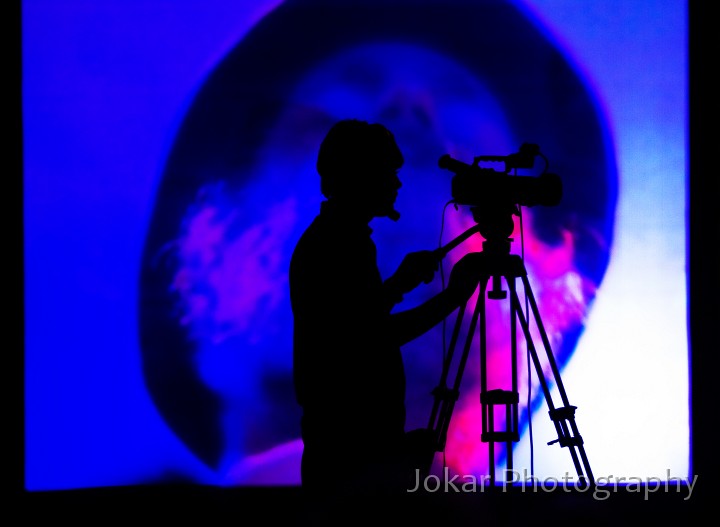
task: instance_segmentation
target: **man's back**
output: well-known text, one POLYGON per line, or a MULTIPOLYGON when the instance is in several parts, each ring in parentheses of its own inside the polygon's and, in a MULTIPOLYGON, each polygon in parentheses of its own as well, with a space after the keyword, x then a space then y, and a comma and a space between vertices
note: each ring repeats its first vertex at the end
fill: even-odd
POLYGON ((388 331, 389 305, 384 297, 382 281, 376 262, 375 246, 371 239, 369 227, 330 202, 325 202, 319 215, 303 235, 294 252, 290 269, 290 288, 294 319, 294 368, 297 399, 303 410, 302 432, 305 445, 304 470, 310 464, 317 468, 342 470, 345 462, 364 462, 396 451, 404 433, 405 409, 405 379, 399 347, 393 344, 388 331))

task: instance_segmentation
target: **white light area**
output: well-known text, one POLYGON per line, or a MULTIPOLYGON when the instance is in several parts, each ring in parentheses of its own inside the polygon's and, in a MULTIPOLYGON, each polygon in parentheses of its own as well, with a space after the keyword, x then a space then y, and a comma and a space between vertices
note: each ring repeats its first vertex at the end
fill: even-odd
MULTIPOLYGON (((603 24, 615 17, 612 32, 598 31, 592 43, 578 29, 593 26, 587 18, 598 16, 598 4, 589 10, 578 9, 577 2, 538 0, 527 0, 546 25, 562 37, 570 55, 581 61, 611 119, 620 177, 619 200, 610 265, 589 315, 587 326, 571 361, 561 375, 571 405, 577 406, 576 420, 594 477, 650 477, 688 477, 690 436, 686 269, 686 134, 685 35, 676 28, 685 26, 685 2, 655 2, 653 17, 663 16, 675 22, 658 27, 642 23, 649 11, 630 13, 625 3, 612 1, 602 4, 603 24), (657 44, 658 53, 643 56, 643 52, 657 44)), ((533 417, 535 477, 578 477, 568 449, 546 443, 558 437, 544 405, 533 417)), ((514 452, 515 471, 530 473, 530 438, 526 433, 514 452)), ((563 404, 555 390, 555 407, 563 404)))
MULTIPOLYGON (((611 268, 605 286, 597 299, 586 331, 573 358, 561 376, 570 404, 577 407, 576 422, 584 441, 590 467, 596 477, 622 476, 629 477, 666 477, 668 469, 674 477, 688 476, 689 412, 688 364, 686 350, 686 335, 675 319, 684 313, 684 288, 669 280, 662 286, 664 274, 673 275, 669 268, 682 263, 682 257, 667 261, 664 269, 636 265, 638 261, 657 250, 657 244, 637 244, 623 253, 611 268)), ((534 465, 536 477, 560 477, 567 471, 574 476, 576 472, 568 449, 546 443, 558 437, 544 405, 533 417, 534 465)), ((529 467, 529 438, 526 434, 515 452, 516 467, 529 467)), ((553 394, 554 406, 562 406, 556 389, 553 394)), ((629 238, 627 243, 637 242, 629 238)))

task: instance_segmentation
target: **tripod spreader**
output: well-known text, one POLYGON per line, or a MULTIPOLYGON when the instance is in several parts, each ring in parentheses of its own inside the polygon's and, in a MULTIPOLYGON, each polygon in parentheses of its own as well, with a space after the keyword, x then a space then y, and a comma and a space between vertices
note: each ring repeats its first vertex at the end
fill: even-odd
POLYGON ((569 407, 556 408, 549 412, 551 419, 563 433, 556 439, 547 443, 549 445, 557 443, 562 447, 579 446, 585 443, 580 435, 570 436, 565 435, 565 427, 563 427, 563 422, 573 420, 576 407, 574 406, 567 406, 569 407))

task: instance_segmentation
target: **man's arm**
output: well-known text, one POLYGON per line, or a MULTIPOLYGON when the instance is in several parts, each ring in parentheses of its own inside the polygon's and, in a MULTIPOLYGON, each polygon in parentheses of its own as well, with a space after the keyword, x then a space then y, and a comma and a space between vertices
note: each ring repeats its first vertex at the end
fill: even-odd
POLYGON ((390 315, 389 320, 391 335, 397 345, 402 345, 420 336, 435 326, 443 320, 462 304, 468 301, 477 288, 480 282, 488 277, 484 260, 484 255, 480 253, 469 253, 456 263, 452 270, 447 288, 421 305, 411 309, 390 315))
POLYGON ((430 283, 439 266, 439 258, 431 251, 418 251, 420 252, 409 253, 403 260, 396 272, 383 283, 384 295, 387 309, 391 310, 393 306, 401 302, 404 295, 414 289, 422 282, 430 283))
POLYGON ((390 315, 390 331, 397 345, 402 345, 415 339, 434 327, 451 314, 459 305, 458 299, 453 297, 452 293, 447 289, 417 307, 390 315))

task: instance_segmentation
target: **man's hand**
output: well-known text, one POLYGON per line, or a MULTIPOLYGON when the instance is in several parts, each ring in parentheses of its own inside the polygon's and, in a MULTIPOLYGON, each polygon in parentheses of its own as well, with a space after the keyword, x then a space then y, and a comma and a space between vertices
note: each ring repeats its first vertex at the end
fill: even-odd
MULTIPOLYGON (((391 325, 394 336, 394 341, 401 346, 423 334, 443 320, 461 305, 467 302, 478 287, 480 280, 488 278, 488 269, 487 258, 481 253, 470 253, 457 262, 452 270, 448 286, 443 292, 434 296, 420 305, 391 315, 391 325)), ((439 260, 431 253, 423 253, 413 253, 406 257, 408 267, 417 259, 422 264, 412 269, 420 269, 424 261, 432 272, 439 266, 439 260)), ((422 279, 433 278, 429 272, 427 276, 417 275, 415 285, 422 279)), ((392 291, 390 282, 394 276, 385 283, 388 288, 388 292, 392 291)))
POLYGON ((440 258, 432 251, 419 251, 407 254, 394 275, 387 280, 387 285, 393 289, 398 294, 403 295, 414 289, 421 283, 430 283, 439 267, 440 258))
POLYGON ((486 259, 483 253, 477 252, 465 254, 454 266, 449 279, 447 290, 457 305, 467 302, 477 288, 480 282, 483 278, 487 278, 486 259))

